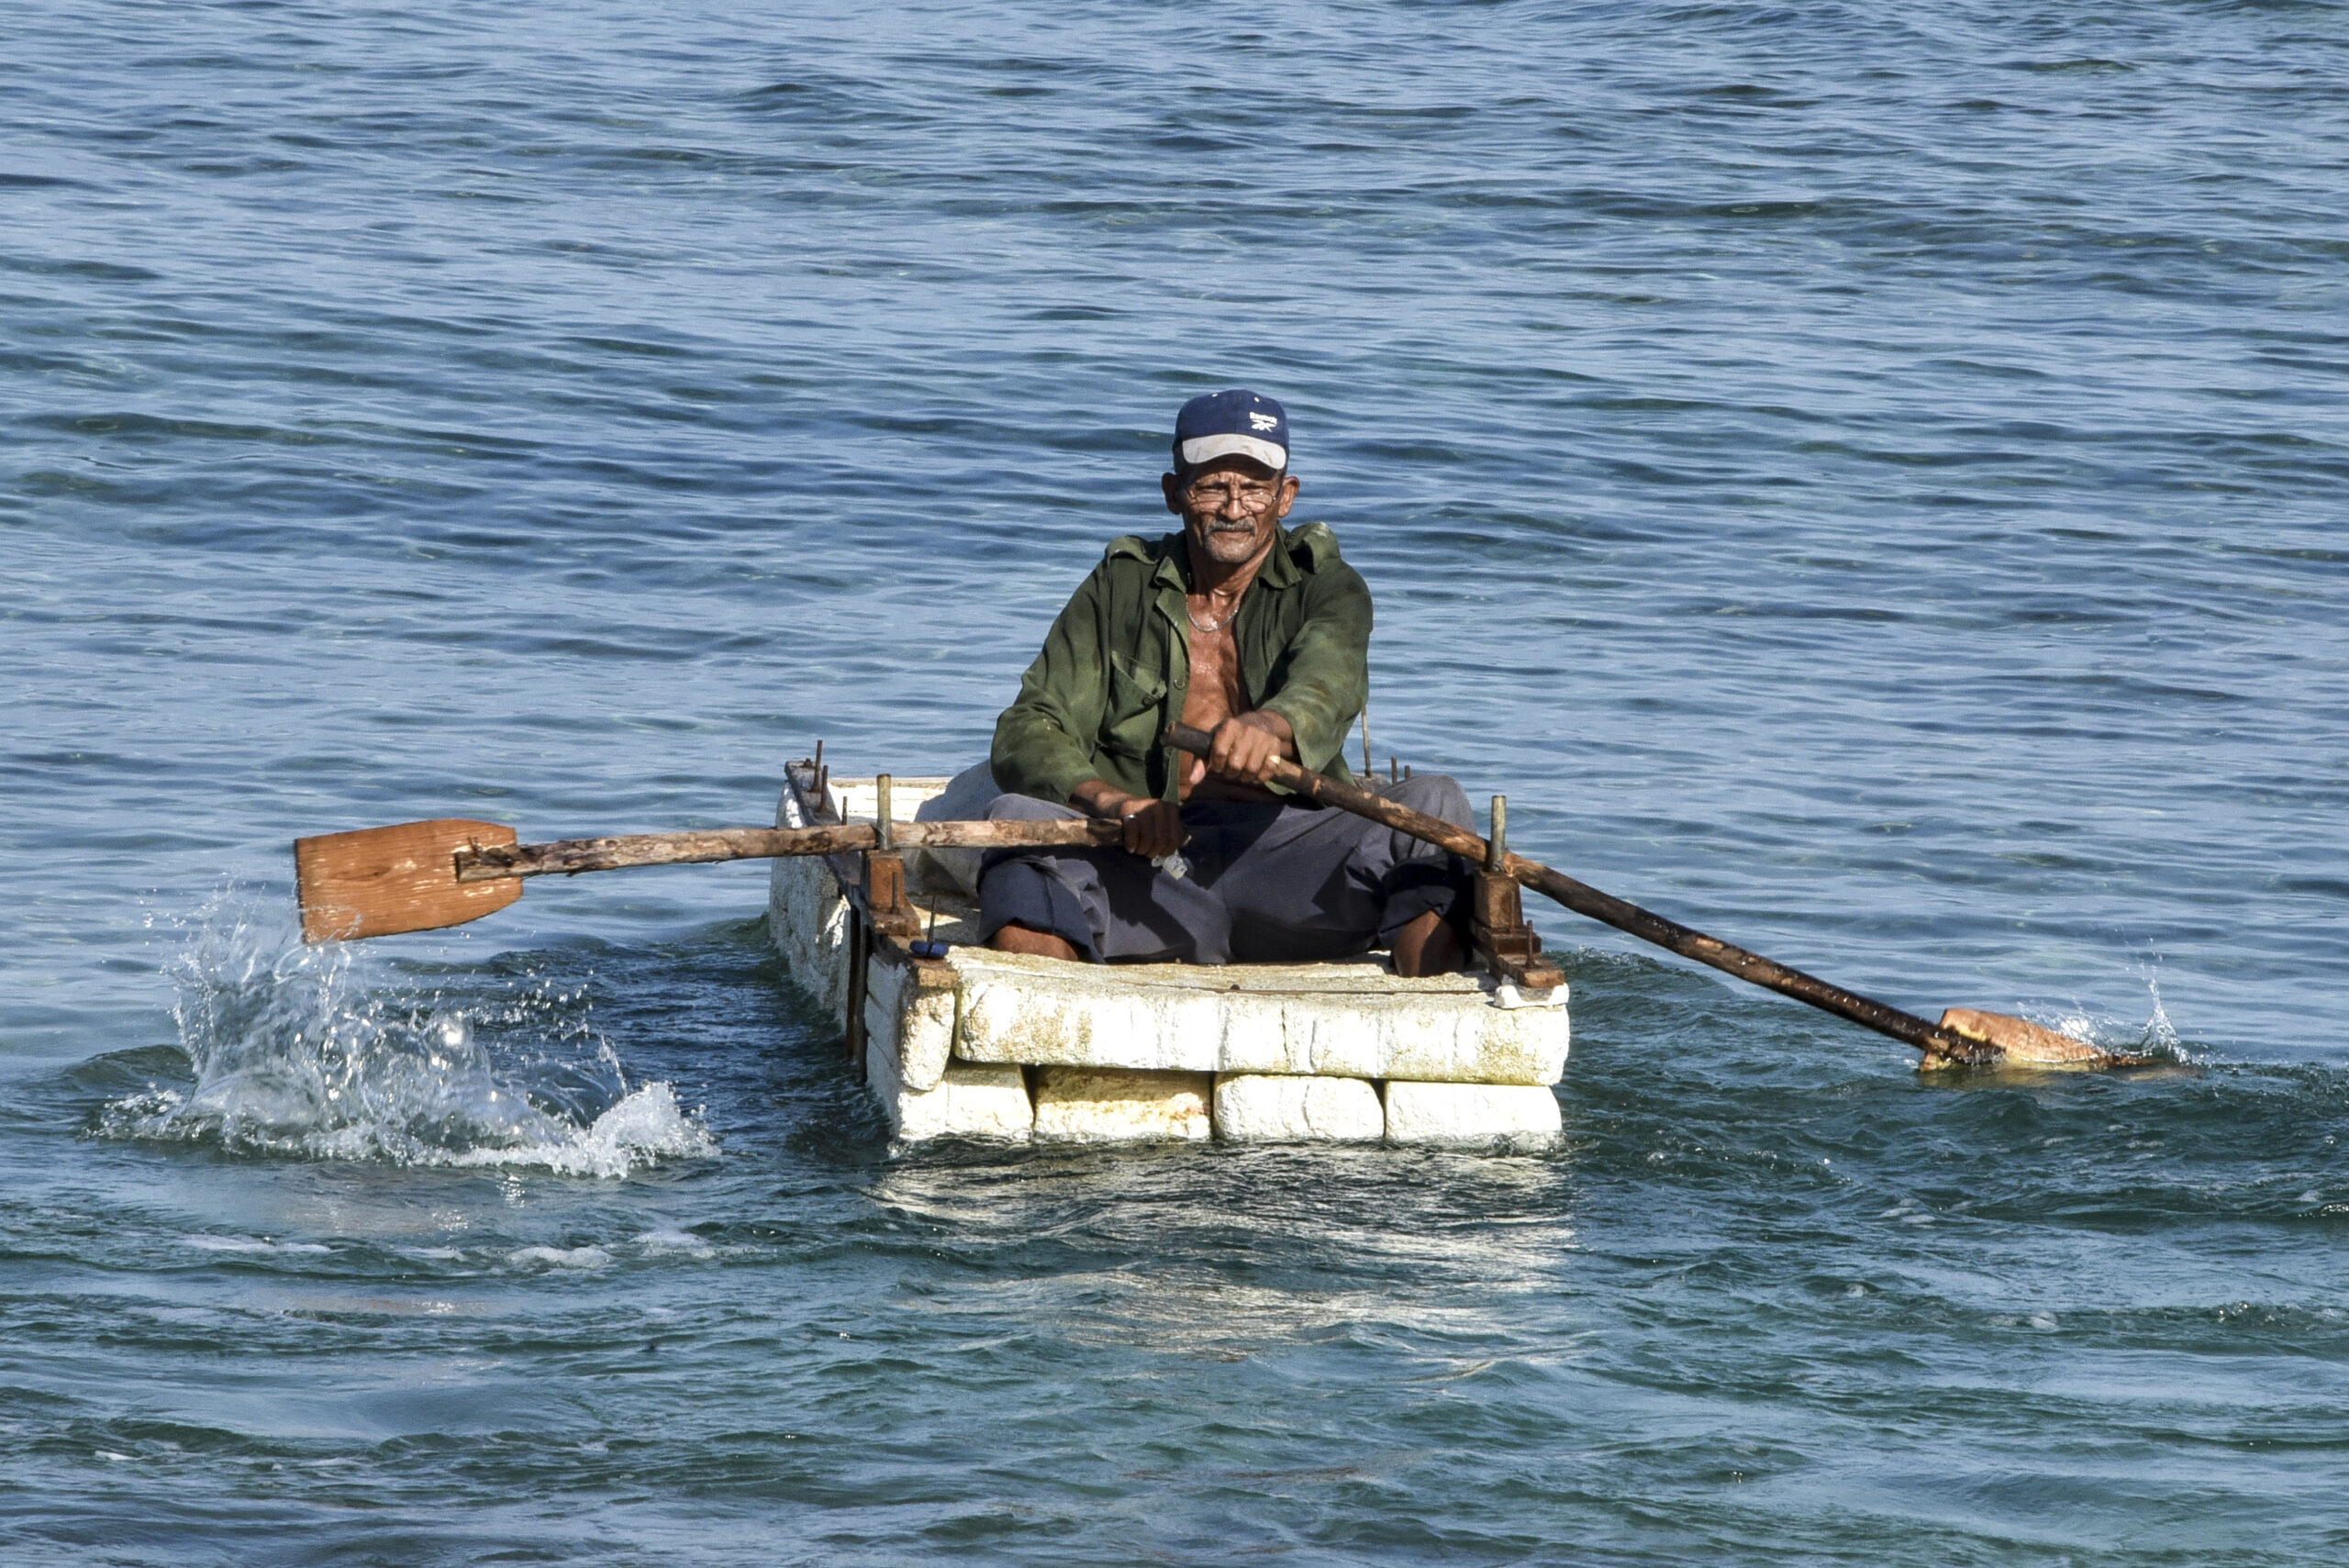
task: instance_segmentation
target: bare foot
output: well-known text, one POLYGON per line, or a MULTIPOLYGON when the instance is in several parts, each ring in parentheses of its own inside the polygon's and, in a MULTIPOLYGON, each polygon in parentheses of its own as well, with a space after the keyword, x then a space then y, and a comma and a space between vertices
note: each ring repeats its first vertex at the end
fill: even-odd
POLYGON ((993 950, 1073 961, 1079 957, 1077 951, 1065 938, 1015 923, 1008 923, 998 929, 989 944, 993 950))
POLYGON ((1454 973, 1464 967, 1465 956, 1452 926, 1436 910, 1429 910, 1410 922, 1396 934, 1391 945, 1395 973, 1404 977, 1419 977, 1454 973))

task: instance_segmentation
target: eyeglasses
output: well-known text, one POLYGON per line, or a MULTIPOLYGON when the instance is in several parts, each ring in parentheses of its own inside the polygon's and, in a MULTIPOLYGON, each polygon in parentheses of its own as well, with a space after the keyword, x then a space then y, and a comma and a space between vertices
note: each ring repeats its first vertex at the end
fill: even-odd
POLYGON ((1256 484, 1237 484, 1225 480, 1196 482, 1186 489, 1186 497, 1196 506, 1217 513, 1223 513, 1236 501, 1245 512, 1261 513, 1269 509, 1277 493, 1277 485, 1256 484))

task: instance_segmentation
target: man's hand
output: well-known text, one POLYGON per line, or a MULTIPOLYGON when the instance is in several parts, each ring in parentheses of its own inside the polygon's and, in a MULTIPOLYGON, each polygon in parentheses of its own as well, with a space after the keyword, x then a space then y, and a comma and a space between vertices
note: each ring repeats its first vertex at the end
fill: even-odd
POLYGON ((1100 780, 1090 780, 1073 793, 1072 804, 1094 817, 1121 820, 1123 827, 1122 847, 1133 853, 1152 860, 1175 853, 1186 840, 1176 802, 1127 795, 1100 780))
POLYGON ((1206 762, 1206 770, 1226 777, 1263 785, 1272 778, 1276 762, 1288 759, 1293 750, 1293 731, 1287 720, 1277 713, 1258 710, 1234 716, 1217 726, 1213 732, 1213 743, 1206 762))

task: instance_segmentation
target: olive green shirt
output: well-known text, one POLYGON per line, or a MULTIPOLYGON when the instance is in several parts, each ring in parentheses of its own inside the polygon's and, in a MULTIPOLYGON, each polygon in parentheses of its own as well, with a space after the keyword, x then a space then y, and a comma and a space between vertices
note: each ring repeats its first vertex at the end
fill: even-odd
MULTIPOLYGON (((1064 805, 1085 782, 1097 777, 1130 795, 1175 799, 1179 774, 1168 732, 1183 713, 1189 675, 1189 556, 1184 533, 1150 540, 1129 535, 1115 540, 1057 619, 996 730, 990 762, 998 788, 1064 805)), ((1239 606, 1232 630, 1240 658, 1243 709, 1276 712, 1289 722, 1300 763, 1342 782, 1353 779, 1341 754, 1353 721, 1366 702, 1367 651, 1373 616, 1370 593, 1360 575, 1341 559, 1336 537, 1324 524, 1285 528, 1239 606)))

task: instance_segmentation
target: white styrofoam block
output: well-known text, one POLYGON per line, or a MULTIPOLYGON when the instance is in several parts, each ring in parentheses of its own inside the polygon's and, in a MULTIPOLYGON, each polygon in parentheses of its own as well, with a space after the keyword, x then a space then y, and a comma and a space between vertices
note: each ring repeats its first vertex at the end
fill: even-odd
POLYGON ((1212 1114, 1217 1137, 1228 1141, 1310 1142, 1315 1141, 1378 1141, 1385 1130, 1385 1114, 1375 1089, 1365 1080, 1338 1077, 1226 1073, 1216 1078, 1212 1114))
POLYGON ((906 1079, 910 1087, 924 1088, 939 1083, 949 1070, 958 1012, 958 995, 952 985, 919 986, 908 984, 903 988, 898 1014, 899 1051, 906 1079))
MULTIPOLYGON (((874 777, 852 778, 834 776, 828 780, 832 800, 844 822, 869 822, 877 818, 877 783, 874 777)), ((892 777, 892 820, 904 821, 914 819, 921 806, 944 792, 951 781, 941 777, 892 777)))
POLYGON ((974 966, 958 961, 963 991, 955 1053, 967 1060, 1172 1072, 1212 1073, 1218 1065, 1221 1019, 1217 1000, 1205 993, 1154 995, 1131 987, 1097 984, 1087 972, 1100 966, 1061 964, 1063 973, 1003 973, 995 965, 974 966))
POLYGON ((877 1040, 867 1040, 866 1078, 897 1137, 913 1142, 944 1137, 1017 1141, 1030 1139, 1035 1111, 1020 1068, 952 1062, 933 1087, 925 1092, 909 1089, 903 1083, 895 1053, 877 1040))
POLYGON ((1149 1070, 1347 1076, 1540 1085, 1561 1079, 1571 1041, 1565 1007, 1497 1007, 1489 981, 1469 974, 1402 981, 1374 962, 1269 966, 1091 965, 958 947, 949 958, 963 995, 954 1053, 966 1060, 1149 1070))
POLYGON ((777 858, 771 878, 770 931, 793 979, 839 1017, 844 1009, 849 910, 825 866, 805 858, 777 858))
POLYGON ((1561 1109, 1553 1091, 1542 1086, 1397 1081, 1385 1084, 1386 1137, 1393 1143, 1484 1148, 1541 1149, 1553 1145, 1564 1129, 1561 1109))
POLYGON ((1211 1136, 1211 1077, 1197 1073, 1107 1070, 1052 1065, 1040 1070, 1035 1097, 1034 1137, 1039 1141, 1093 1143, 1204 1140, 1211 1136))
POLYGON ((1243 991, 1228 991, 1218 998, 1221 1015, 1221 1036, 1217 1053, 1217 1068, 1226 1073, 1309 1073, 1314 1071, 1310 1029, 1296 1028, 1284 997, 1243 991))
POLYGON ((869 1039, 886 1038, 897 1057, 905 1086, 918 1092, 935 1087, 946 1071, 952 1050, 958 998, 952 983, 922 984, 913 966, 877 956, 868 960, 865 1020, 869 1039))
MULTIPOLYGON (((826 863, 820 857, 778 857, 772 862, 769 915, 770 934, 793 980, 811 994, 845 1026, 848 971, 849 907, 826 863)), ((776 817, 778 827, 803 828, 807 822, 787 786, 779 798, 776 817)))

